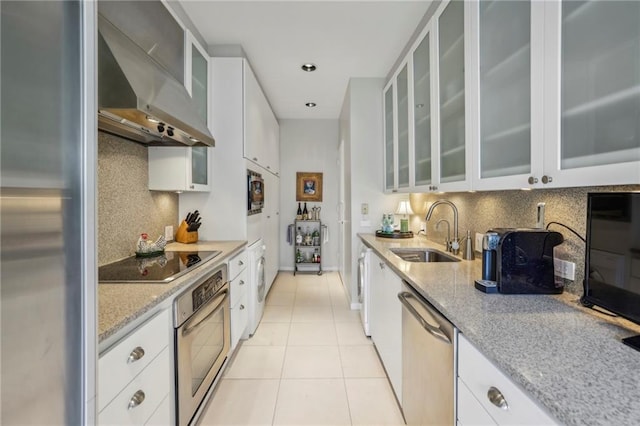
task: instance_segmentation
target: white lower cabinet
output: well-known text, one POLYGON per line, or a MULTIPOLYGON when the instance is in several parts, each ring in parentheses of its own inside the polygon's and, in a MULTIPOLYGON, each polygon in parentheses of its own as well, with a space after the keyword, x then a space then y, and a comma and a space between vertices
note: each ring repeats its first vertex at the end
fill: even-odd
POLYGON ((158 426, 171 425, 175 423, 166 421, 171 418, 171 412, 173 401, 171 395, 167 395, 153 414, 145 424, 145 425, 150 426, 158 426))
POLYGON ((457 421, 458 425, 465 426, 473 425, 480 426, 496 425, 496 423, 461 379, 457 378, 457 397, 458 417, 457 421))
POLYGON ((559 424, 554 420, 523 391, 496 367, 461 334, 458 336, 458 423, 463 426, 485 424, 510 425, 514 424, 527 425, 554 425, 559 424))
POLYGON ((248 292, 247 288, 249 280, 247 266, 248 262, 246 250, 241 252, 228 261, 228 277, 230 284, 230 294, 231 348, 232 352, 235 349, 248 324, 248 292))
POLYGON ((402 288, 402 281, 380 257, 372 252, 370 268, 371 273, 370 288, 371 293, 370 322, 371 337, 378 352, 398 400, 402 401, 402 306, 397 297, 402 288))
MULTIPOLYGON (((99 414, 99 425, 138 425, 146 423, 151 417, 164 399, 168 394, 170 383, 173 376, 170 372, 169 353, 169 348, 165 347, 161 354, 123 389, 99 414)), ((170 424, 171 420, 167 418, 162 420, 162 424, 170 424)))
POLYGON ((170 344, 171 317, 169 309, 160 313, 139 327, 99 358, 98 411, 98 424, 103 425, 138 425, 147 423, 153 416, 154 424, 173 424, 171 415, 172 409, 170 394, 173 377, 170 360, 172 351, 170 344), (167 403, 168 407, 161 407, 161 403, 167 403))

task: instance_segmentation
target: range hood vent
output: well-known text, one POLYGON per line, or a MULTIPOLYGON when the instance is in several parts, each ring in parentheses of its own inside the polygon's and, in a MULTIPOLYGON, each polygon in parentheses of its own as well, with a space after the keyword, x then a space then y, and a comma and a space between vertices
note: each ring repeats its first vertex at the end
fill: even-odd
POLYGON ((98 129, 152 146, 204 146, 213 147, 215 142, 205 123, 199 115, 193 101, 184 87, 148 54, 99 13, 98 62, 98 129))

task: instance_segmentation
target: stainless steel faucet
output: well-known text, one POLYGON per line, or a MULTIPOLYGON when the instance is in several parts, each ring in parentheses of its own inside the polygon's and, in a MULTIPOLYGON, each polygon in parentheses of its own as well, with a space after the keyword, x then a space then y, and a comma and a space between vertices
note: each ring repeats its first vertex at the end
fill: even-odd
POLYGON ((436 200, 429 208, 425 220, 429 221, 433 213, 433 210, 439 205, 444 204, 448 205, 452 208, 453 212, 454 219, 453 230, 453 238, 451 241, 451 252, 457 255, 459 252, 460 247, 460 243, 458 231, 458 210, 456 206, 451 202, 447 200, 436 200))

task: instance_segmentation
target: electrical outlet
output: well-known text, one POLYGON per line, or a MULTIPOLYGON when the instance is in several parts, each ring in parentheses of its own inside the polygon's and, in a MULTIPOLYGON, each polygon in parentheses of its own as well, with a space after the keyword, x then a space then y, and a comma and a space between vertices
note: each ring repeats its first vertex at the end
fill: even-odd
POLYGON ((420 222, 420 231, 426 232, 426 222, 420 222))
POLYGON ((164 232, 165 240, 170 241, 174 240, 173 227, 172 225, 168 225, 170 226, 165 226, 164 232))
POLYGON ((575 280, 575 263, 559 259, 554 259, 554 274, 559 277, 567 279, 573 281, 575 280))
POLYGON ((475 233, 475 251, 480 252, 482 252, 482 243, 484 234, 479 233, 475 233))
POLYGON ((369 207, 367 203, 362 203, 361 208, 361 214, 364 215, 368 215, 369 209, 369 207))

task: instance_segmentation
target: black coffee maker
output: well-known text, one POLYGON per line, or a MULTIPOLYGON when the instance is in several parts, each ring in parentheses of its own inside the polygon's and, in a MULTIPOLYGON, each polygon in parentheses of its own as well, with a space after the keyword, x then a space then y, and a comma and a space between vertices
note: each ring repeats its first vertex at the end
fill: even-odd
POLYGON ((556 284, 554 278, 553 255, 553 248, 563 242, 563 235, 557 232, 540 229, 518 228, 497 228, 488 231, 483 240, 483 280, 495 281, 498 292, 508 294, 558 294, 564 292, 562 283, 556 284))

